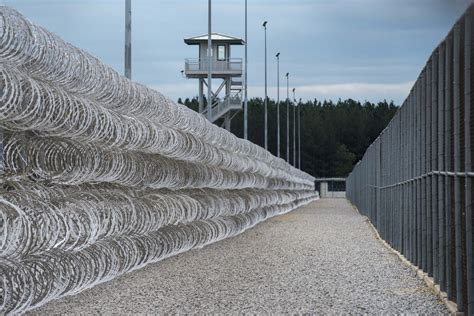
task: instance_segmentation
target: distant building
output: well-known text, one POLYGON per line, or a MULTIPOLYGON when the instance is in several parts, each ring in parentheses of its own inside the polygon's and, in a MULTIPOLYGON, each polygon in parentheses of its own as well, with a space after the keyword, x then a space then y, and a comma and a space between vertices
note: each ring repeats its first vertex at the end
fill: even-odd
POLYGON ((315 181, 316 189, 319 193, 321 198, 346 198, 346 178, 316 178, 315 181))

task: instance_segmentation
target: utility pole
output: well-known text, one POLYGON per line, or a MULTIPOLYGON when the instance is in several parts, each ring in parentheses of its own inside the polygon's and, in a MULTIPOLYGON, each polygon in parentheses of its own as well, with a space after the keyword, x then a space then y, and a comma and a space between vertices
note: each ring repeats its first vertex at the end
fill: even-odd
POLYGON ((293 165, 296 169, 297 166, 296 161, 296 105, 295 92, 295 88, 293 88, 293 98, 295 103, 293 106, 293 165))
POLYGON ((265 90, 264 111, 264 127, 265 131, 264 138, 264 146, 267 151, 268 149, 268 105, 267 84, 267 28, 266 26, 268 22, 266 20, 263 24, 265 36, 265 90))
POLYGON ((212 105, 213 101, 212 92, 212 38, 211 40, 212 32, 212 26, 211 21, 212 19, 211 0, 208 0, 208 48, 207 52, 208 62, 208 89, 207 110, 208 121, 212 123, 212 105))
POLYGON ((277 61, 277 157, 280 157, 280 90, 279 71, 279 59, 280 53, 279 51, 276 55, 277 61))
POLYGON ((248 68, 248 38, 247 34, 248 24, 247 17, 248 13, 247 8, 247 0, 245 0, 245 59, 244 80, 244 85, 245 83, 244 90, 244 139, 248 140, 248 85, 248 74, 247 76, 248 68))
POLYGON ((286 152, 286 157, 287 163, 290 163, 289 156, 290 158, 289 143, 289 114, 290 116, 289 107, 289 73, 286 74, 287 82, 287 96, 286 100, 287 106, 287 128, 286 133, 287 131, 286 140, 287 149, 286 152))
POLYGON ((132 55, 131 46, 131 0, 125 0, 125 62, 124 66, 125 72, 125 77, 131 80, 132 79, 131 72, 131 57, 132 59, 131 53, 132 55))

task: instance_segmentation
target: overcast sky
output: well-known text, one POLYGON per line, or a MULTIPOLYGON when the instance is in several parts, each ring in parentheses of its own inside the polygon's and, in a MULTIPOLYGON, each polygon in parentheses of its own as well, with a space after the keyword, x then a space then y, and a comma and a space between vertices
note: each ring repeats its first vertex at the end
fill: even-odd
MULTIPOLYGON (((268 19, 269 91, 270 97, 276 97, 276 65, 275 54, 281 51, 281 81, 285 72, 290 72, 291 87, 296 87, 298 96, 304 99, 325 99, 352 98, 364 101, 394 100, 398 104, 402 103, 416 78, 435 46, 442 40, 454 23, 467 7, 470 0, 249 0, 249 96, 262 96, 264 81, 263 21, 268 19)), ((132 56, 133 80, 148 85, 175 99, 197 95, 197 81, 182 79, 180 70, 184 68, 184 59, 198 57, 197 47, 184 45, 183 38, 207 33, 207 0, 132 0, 132 56)), ((124 0, 0 0, 4 4, 14 7, 33 21, 45 27, 68 41, 100 58, 123 74, 124 10, 124 0)), ((244 0, 213 0, 213 31, 244 38, 244 0)), ((233 50, 233 57, 243 57, 243 48, 233 50)), ((286 95, 286 89, 280 92, 286 95)))

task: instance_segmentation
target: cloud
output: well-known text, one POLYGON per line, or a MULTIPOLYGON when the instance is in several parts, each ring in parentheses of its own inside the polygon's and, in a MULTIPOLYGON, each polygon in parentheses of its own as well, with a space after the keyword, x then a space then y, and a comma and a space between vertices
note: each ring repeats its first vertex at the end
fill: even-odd
MULTIPOLYGON (((384 100, 392 100, 397 104, 401 104, 408 95, 415 81, 408 81, 397 83, 366 83, 360 82, 344 83, 320 84, 293 86, 290 87, 290 98, 293 99, 291 88, 296 87, 296 98, 306 100, 311 100, 315 99, 322 100, 326 99, 330 100, 346 99, 350 98, 355 100, 377 102, 384 100)), ((249 96, 254 97, 264 97, 264 86, 254 86, 249 88, 249 96)), ((268 89, 268 94, 270 98, 276 98, 277 94, 277 86, 270 86, 268 89)), ((283 100, 286 98, 286 85, 280 87, 280 99, 283 100)))
MULTIPOLYGON (((286 98, 286 88, 283 75, 287 72, 291 73, 290 85, 297 88, 297 97, 305 99, 329 99, 350 98, 375 102, 385 99, 401 103, 408 94, 412 80, 416 78, 433 49, 446 34, 456 20, 469 4, 471 0, 384 0, 257 0, 249 2, 249 77, 249 97, 264 97, 264 53, 262 20, 268 20, 268 72, 269 96, 276 99, 276 52, 280 52, 281 99, 286 98)), ((185 45, 183 41, 184 37, 207 32, 207 0, 141 0, 133 2, 133 36, 132 71, 134 80, 151 86, 173 99, 197 96, 198 90, 197 81, 186 81, 180 74, 186 57, 198 57, 197 48, 185 45)), ((123 33, 124 9, 122 0, 1 0, 0 1, 16 8, 30 19, 94 55, 123 74, 123 33)), ((213 3, 213 30, 237 36, 244 36, 243 0, 226 0, 213 3)), ((242 47, 235 47, 232 57, 242 57, 244 52, 242 47)))
POLYGON ((173 99, 192 97, 198 95, 198 86, 197 81, 193 82, 190 81, 189 83, 165 84, 154 84, 148 85, 148 87, 157 91, 173 99))
POLYGON ((407 82, 386 84, 368 83, 346 83, 330 84, 312 85, 308 85, 302 86, 298 88, 299 92, 306 93, 312 93, 316 95, 334 95, 341 94, 339 95, 352 94, 394 94, 392 93, 408 94, 410 90, 414 83, 414 81, 409 81, 407 82))

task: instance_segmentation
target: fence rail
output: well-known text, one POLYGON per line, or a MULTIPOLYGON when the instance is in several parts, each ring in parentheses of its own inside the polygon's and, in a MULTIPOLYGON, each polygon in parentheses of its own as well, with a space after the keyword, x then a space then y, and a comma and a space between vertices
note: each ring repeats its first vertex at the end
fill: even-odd
POLYGON ((391 246, 404 254, 407 259, 434 278, 449 299, 457 303, 458 310, 474 314, 473 216, 472 211, 473 200, 472 183, 474 172, 472 158, 474 151, 471 140, 474 136, 474 118, 471 93, 474 82, 474 72, 471 66, 473 60, 474 16, 472 5, 457 22, 442 43, 435 49, 403 105, 386 128, 368 149, 347 180, 347 196, 358 209, 370 219, 381 235, 391 246))

